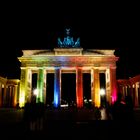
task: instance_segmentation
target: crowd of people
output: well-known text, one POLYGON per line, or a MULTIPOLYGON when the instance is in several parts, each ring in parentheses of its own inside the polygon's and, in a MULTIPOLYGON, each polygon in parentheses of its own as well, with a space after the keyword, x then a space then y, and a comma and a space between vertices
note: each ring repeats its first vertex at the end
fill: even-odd
MULTIPOLYGON (((105 105, 106 106, 101 106, 100 109, 101 113, 104 112, 102 113, 106 115, 103 116, 104 119, 105 117, 105 120, 115 120, 126 121, 130 121, 134 120, 134 116, 133 103, 131 95, 127 95, 124 100, 124 98, 122 98, 122 94, 120 93, 118 93, 117 95, 117 99, 111 106, 107 101, 105 105)), ((102 117, 102 115, 100 116, 102 117)))
MULTIPOLYGON (((107 101, 105 106, 100 108, 94 108, 95 116, 97 120, 100 120, 103 114, 105 120, 116 120, 129 121, 134 120, 133 106, 133 102, 131 96, 127 95, 124 101, 122 98, 122 94, 120 93, 118 93, 117 99, 115 103, 111 105, 110 106, 108 102, 107 101)), ((40 102, 40 100, 39 98, 37 102, 36 96, 32 96, 31 101, 27 101, 24 108, 24 120, 26 128, 32 131, 37 130, 43 130, 43 126, 45 114, 45 108, 44 103, 40 102)))
POLYGON ((120 93, 118 93, 117 99, 116 101, 112 106, 111 112, 113 117, 113 120, 121 120, 125 121, 132 120, 134 119, 133 106, 133 104, 132 97, 129 95, 125 97, 125 100, 122 100, 122 94, 120 93))

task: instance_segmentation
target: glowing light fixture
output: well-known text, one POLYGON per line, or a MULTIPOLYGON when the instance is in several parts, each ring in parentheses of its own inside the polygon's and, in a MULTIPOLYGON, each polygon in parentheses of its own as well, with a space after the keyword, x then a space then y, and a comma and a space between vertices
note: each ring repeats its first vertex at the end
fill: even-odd
POLYGON ((103 96, 105 95, 105 89, 100 89, 100 95, 103 96))
POLYGON ((33 92, 34 95, 37 96, 38 96, 38 89, 34 89, 33 92))

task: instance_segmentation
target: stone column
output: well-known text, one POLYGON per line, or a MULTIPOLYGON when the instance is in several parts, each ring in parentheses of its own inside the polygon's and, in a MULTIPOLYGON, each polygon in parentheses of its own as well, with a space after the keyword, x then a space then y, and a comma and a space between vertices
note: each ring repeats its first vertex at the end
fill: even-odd
POLYGON ((27 79, 27 93, 25 97, 25 102, 26 102, 28 101, 26 100, 31 101, 32 87, 32 70, 30 69, 27 70, 27 76, 28 74, 27 79))
POLYGON ((82 69, 81 68, 77 68, 76 71, 76 97, 77 107, 79 108, 83 107, 83 78, 82 69))
POLYGON ((1 102, 3 102, 2 95, 2 83, 0 81, 0 106, 1 108, 3 103, 1 102))
POLYGON ((125 85, 123 85, 122 88, 122 93, 121 91, 122 95, 122 98, 125 99, 125 85))
POLYGON ((116 101, 117 97, 117 90, 116 77, 116 67, 111 67, 110 70, 110 87, 111 91, 110 89, 111 95, 110 93, 111 97, 111 103, 114 103, 116 101))
POLYGON ((44 69, 42 68, 43 69, 39 69, 37 81, 37 87, 38 91, 37 100, 37 103, 39 98, 40 102, 44 102, 44 69))
POLYGON ((3 99, 3 106, 6 106, 6 97, 7 93, 6 95, 7 91, 7 87, 5 82, 4 86, 4 90, 3 99))
POLYGON ((106 70, 105 77, 106 75, 106 81, 105 79, 106 83, 106 101, 110 104, 111 104, 111 100, 110 89, 110 71, 108 67, 106 70))
POLYGON ((11 86, 9 86, 9 104, 8 102, 10 108, 12 105, 12 93, 13 89, 12 91, 13 87, 11 86))
POLYGON ((140 82, 138 82, 138 104, 140 108, 140 82))
POLYGON ((128 88, 126 84, 125 87, 125 95, 124 93, 125 96, 124 97, 128 96, 127 88, 128 88))
POLYGON ((138 85, 139 87, 138 83, 135 83, 135 107, 138 107, 139 103, 138 102, 138 85))
POLYGON ((47 95, 46 90, 46 83, 47 77, 46 70, 44 70, 44 82, 43 87, 44 85, 43 90, 43 94, 44 92, 43 98, 44 96, 44 101, 43 101, 45 105, 46 103, 46 95, 47 97, 46 93, 47 95))
POLYGON ((99 70, 98 69, 94 69, 94 83, 93 87, 94 95, 95 107, 100 107, 100 92, 99 94, 100 90, 100 83, 99 74, 99 70))
POLYGON ((17 89, 18 85, 15 85, 14 87, 13 94, 14 92, 13 99, 13 107, 16 107, 17 103, 17 93, 18 87, 17 89))
POLYGON ((59 67, 55 67, 54 80, 54 107, 56 108, 60 107, 61 101, 60 103, 61 97, 61 71, 59 67))
POLYGON ((20 83, 20 88, 19 103, 19 107, 23 107, 25 104, 26 97, 28 94, 28 69, 26 68, 21 68, 21 72, 20 83))
POLYGON ((131 90, 130 94, 132 98, 133 104, 135 107, 135 98, 134 93, 135 95, 133 88, 134 88, 134 84, 132 82, 130 86, 130 92, 131 90))
POLYGON ((94 71, 95 70, 91 69, 91 93, 92 105, 93 107, 95 105, 95 101, 94 96, 95 98, 94 91, 94 71))

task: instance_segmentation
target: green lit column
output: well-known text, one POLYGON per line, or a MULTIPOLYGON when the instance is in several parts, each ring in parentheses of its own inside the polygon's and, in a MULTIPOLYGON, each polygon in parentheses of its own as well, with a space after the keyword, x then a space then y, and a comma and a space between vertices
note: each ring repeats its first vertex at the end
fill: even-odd
POLYGON ((37 86, 38 93, 37 96, 37 103, 39 99, 41 101, 39 102, 44 102, 44 95, 43 97, 44 93, 43 90, 44 92, 44 69, 39 69, 38 73, 37 86))

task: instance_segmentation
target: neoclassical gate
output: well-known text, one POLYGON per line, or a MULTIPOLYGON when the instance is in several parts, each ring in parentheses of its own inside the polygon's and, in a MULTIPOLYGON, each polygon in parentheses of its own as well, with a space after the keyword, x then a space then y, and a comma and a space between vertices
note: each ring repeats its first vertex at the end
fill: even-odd
POLYGON ((69 30, 66 31, 67 35, 62 42, 60 38, 58 38, 58 47, 51 50, 23 50, 23 56, 18 58, 21 63, 21 70, 20 89, 19 104, 22 108, 27 100, 31 100, 32 86, 32 74, 37 72, 37 92, 38 90, 37 98, 46 105, 46 95, 47 97, 46 88, 46 80, 47 76, 46 76, 48 72, 54 73, 54 107, 58 108, 61 104, 61 73, 76 73, 76 103, 78 108, 83 107, 83 73, 88 72, 91 76, 91 100, 94 105, 98 107, 100 106, 100 83, 99 74, 104 73, 105 75, 106 87, 105 91, 106 95, 106 99, 111 105, 116 99, 116 93, 117 95, 116 86, 116 62, 119 58, 114 55, 114 50, 104 50, 90 49, 84 50, 80 46, 80 42, 79 38, 74 42, 72 37, 69 36, 69 30))

